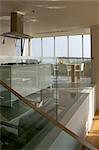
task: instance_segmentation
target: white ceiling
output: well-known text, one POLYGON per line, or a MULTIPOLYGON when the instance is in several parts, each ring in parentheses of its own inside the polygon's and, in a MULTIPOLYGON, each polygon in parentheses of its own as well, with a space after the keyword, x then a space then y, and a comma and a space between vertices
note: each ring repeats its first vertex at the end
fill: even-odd
POLYGON ((7 17, 3 20, 2 18, 0 21, 0 26, 2 30, 0 30, 0 32, 4 32, 6 30, 10 30, 10 22, 9 17, 11 12, 14 11, 19 11, 23 13, 24 15, 24 32, 34 36, 40 36, 62 34, 75 33, 75 32, 79 33, 84 32, 89 32, 89 30, 87 30, 90 26, 97 25, 99 25, 99 0, 95 0, 91 1, 87 0, 77 0, 79 1, 73 0, 63 0, 65 1, 59 0, 53 0, 47 1, 49 0, 41 1, 35 0, 37 1, 31 0, 12 0, 14 1, 6 0, 0 0, 0 17, 3 16, 7 17), (36 18, 36 22, 32 22, 35 21, 36 18))

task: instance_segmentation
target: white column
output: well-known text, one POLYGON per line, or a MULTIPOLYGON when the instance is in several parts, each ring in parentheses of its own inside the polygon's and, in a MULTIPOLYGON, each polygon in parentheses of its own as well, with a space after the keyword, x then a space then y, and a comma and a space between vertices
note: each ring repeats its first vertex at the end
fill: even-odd
POLYGON ((92 26, 91 29, 91 35, 92 39, 91 37, 92 43, 92 52, 93 62, 92 60, 93 64, 93 70, 92 74, 93 78, 93 82, 96 86, 95 96, 96 100, 96 109, 98 109, 99 111, 99 25, 95 26, 92 26))

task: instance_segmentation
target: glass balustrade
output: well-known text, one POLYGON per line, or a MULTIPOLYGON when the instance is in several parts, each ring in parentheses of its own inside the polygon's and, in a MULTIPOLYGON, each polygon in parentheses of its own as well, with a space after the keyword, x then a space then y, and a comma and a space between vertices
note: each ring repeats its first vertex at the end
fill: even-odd
MULTIPOLYGON (((49 97, 49 101, 46 102, 45 105, 42 106, 43 109, 50 113, 50 115, 54 116, 53 113, 53 109, 56 118, 58 121, 62 121, 62 119, 66 113, 67 113, 72 109, 77 106, 83 98, 84 95, 85 97, 84 89, 86 89, 90 87, 92 87, 92 76, 91 78, 92 70, 92 66, 91 59, 85 59, 71 58, 67 58, 62 57, 58 58, 42 58, 42 64, 50 64, 51 66, 51 74, 52 84, 51 88, 49 88, 48 87, 47 92, 48 90, 50 95, 46 97, 49 97)), ((44 92, 43 95, 44 97, 44 92)))
MULTIPOLYGON (((66 58, 64 57, 57 58, 53 57, 48 58, 44 57, 46 58, 39 58, 39 59, 41 63, 39 64, 33 64, 29 63, 24 64, 2 65, 0 67, 0 79, 13 89, 16 91, 21 95, 25 97, 31 102, 35 104, 35 107, 40 107, 43 111, 47 113, 54 118, 59 121, 62 122, 62 118, 72 109, 76 107, 75 111, 76 110, 78 105, 83 97, 86 93, 83 92, 85 88, 91 87, 92 85, 92 77, 91 79, 92 66, 91 59, 66 58)), ((18 101, 14 95, 13 97, 13 94, 4 92, 7 98, 8 103, 2 102, 0 105, 3 106, 13 107, 14 103, 18 101)))
MULTIPOLYGON (((0 149, 3 150, 7 149, 8 150, 19 149, 30 150, 28 149, 39 150, 66 150, 76 150, 85 149, 83 148, 89 149, 93 148, 91 145, 80 140, 77 136, 67 129, 48 114, 43 113, 41 108, 37 107, 36 109, 34 102, 28 100, 28 98, 25 98, 21 96, 16 92, 15 92, 8 87, 5 86, 5 84, 0 84, 0 103, 5 105, 0 106, 0 149), (11 105, 11 101, 9 101, 9 95, 15 98, 18 101, 14 101, 14 105, 11 106, 13 107, 5 107, 11 105)), ((43 91, 45 92, 44 94, 47 92, 43 91)))

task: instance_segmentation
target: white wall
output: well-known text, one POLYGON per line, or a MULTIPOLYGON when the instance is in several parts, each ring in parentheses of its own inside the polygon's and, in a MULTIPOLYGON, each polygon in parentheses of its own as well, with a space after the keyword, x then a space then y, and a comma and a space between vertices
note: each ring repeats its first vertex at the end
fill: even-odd
POLYGON ((91 37, 92 41, 92 57, 94 58, 93 61, 93 75, 92 73, 93 77, 93 82, 96 86, 96 104, 98 111, 99 109, 99 25, 91 27, 91 33, 92 39, 91 37))
MULTIPOLYGON (((92 124, 92 121, 94 116, 95 110, 96 112, 95 103, 96 103, 94 97, 95 87, 90 90, 89 88, 89 90, 89 95, 88 95, 80 106, 71 118, 69 122, 67 123, 66 127, 82 138, 85 138, 86 134, 90 129, 92 124)), ((87 93, 88 91, 82 91, 87 93)))
POLYGON ((0 56, 16 56, 16 52, 15 43, 15 39, 11 38, 7 38, 3 37, 0 36, 0 56), (3 43, 4 41, 4 45, 3 43))

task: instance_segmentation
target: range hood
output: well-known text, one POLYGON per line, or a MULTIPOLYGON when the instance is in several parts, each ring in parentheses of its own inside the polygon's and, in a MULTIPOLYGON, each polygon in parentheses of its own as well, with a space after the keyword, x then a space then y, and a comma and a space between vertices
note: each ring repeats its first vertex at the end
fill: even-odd
POLYGON ((8 32, 1 34, 1 36, 13 38, 19 39, 24 38, 32 38, 32 37, 23 33, 23 15, 21 13, 15 12, 11 12, 11 16, 10 31, 12 32, 8 32))

